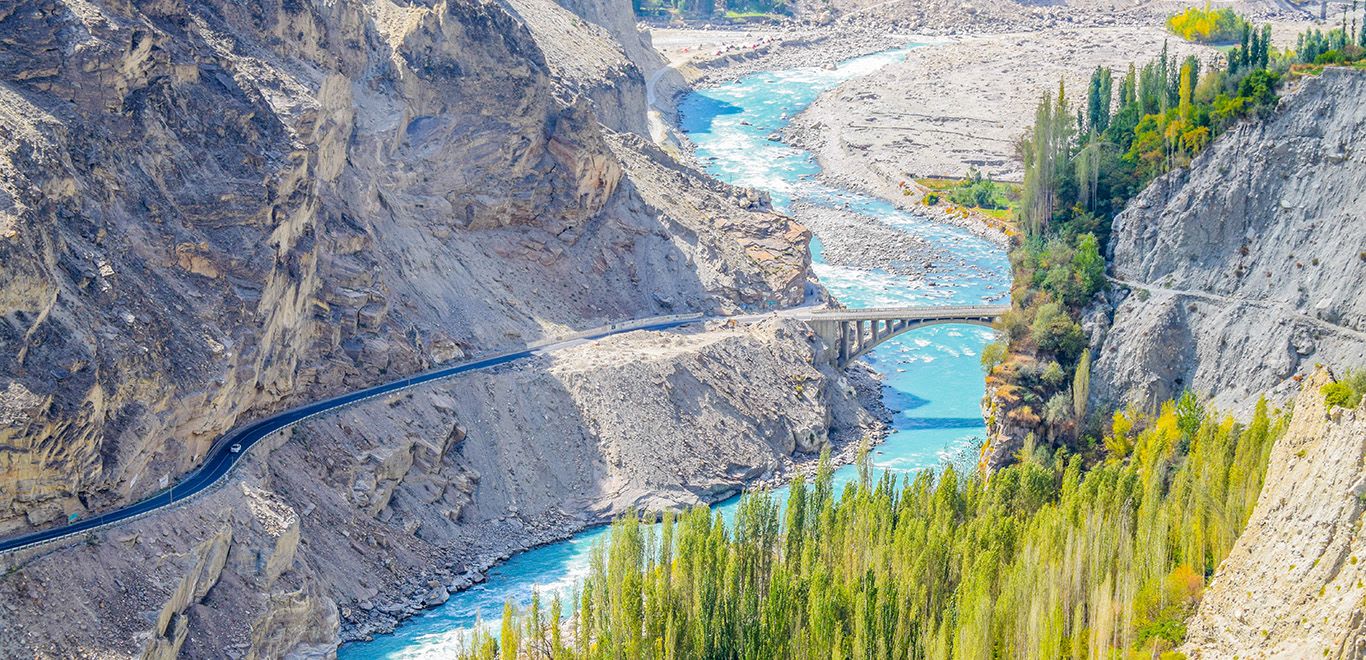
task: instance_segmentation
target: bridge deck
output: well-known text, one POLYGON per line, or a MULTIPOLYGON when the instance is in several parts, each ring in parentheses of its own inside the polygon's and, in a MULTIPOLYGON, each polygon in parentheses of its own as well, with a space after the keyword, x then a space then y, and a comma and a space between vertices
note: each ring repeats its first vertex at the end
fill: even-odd
POLYGON ((793 318, 809 321, 845 321, 890 320, 945 319, 959 318, 972 319, 997 317, 1009 310, 1009 306, 994 305, 990 306, 897 307, 846 309, 833 309, 815 310, 799 314, 793 314, 793 318))

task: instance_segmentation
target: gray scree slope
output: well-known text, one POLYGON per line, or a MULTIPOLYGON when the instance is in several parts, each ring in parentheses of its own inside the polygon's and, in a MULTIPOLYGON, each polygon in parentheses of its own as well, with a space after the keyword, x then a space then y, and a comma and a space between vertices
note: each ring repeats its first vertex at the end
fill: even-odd
POLYGON ((1131 286, 1127 296, 1121 286, 1108 304, 1092 310, 1088 325, 1099 348, 1091 396, 1101 402, 1133 402, 1146 406, 1192 389, 1224 408, 1245 411, 1268 389, 1281 399, 1298 389, 1291 379, 1309 373, 1316 362, 1339 368, 1366 366, 1366 158, 1366 88, 1366 74, 1331 69, 1320 78, 1305 79, 1283 102, 1272 118, 1235 127, 1186 168, 1164 176, 1139 195, 1115 221, 1110 247, 1112 276, 1131 286))

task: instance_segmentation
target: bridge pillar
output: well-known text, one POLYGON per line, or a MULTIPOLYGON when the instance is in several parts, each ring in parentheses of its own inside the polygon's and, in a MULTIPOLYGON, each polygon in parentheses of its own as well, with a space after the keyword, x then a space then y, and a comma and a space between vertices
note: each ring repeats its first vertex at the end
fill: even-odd
POLYGON ((827 347, 826 358, 839 368, 844 368, 854 359, 893 337, 916 327, 948 322, 988 324, 1009 309, 1005 305, 929 308, 883 308, 852 310, 821 310, 798 318, 808 322, 815 333, 820 336, 827 347))
POLYGON ((840 341, 837 366, 842 368, 848 361, 853 351, 853 346, 855 339, 852 333, 850 323, 843 320, 840 324, 840 341))
POLYGON ((828 320, 809 320, 810 327, 821 339, 828 348, 832 362, 838 367, 842 367, 847 362, 849 353, 848 347, 849 343, 848 322, 836 319, 828 320))

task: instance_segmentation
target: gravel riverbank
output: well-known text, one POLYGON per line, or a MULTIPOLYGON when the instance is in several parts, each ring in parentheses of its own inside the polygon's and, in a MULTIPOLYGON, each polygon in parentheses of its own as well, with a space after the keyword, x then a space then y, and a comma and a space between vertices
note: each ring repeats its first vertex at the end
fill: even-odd
POLYGON ((870 222, 867 216, 849 211, 807 204, 796 204, 792 210, 797 220, 812 231, 820 241, 826 262, 833 265, 854 268, 881 270, 918 281, 935 268, 935 264, 947 258, 943 250, 935 247, 923 238, 885 225, 870 222))

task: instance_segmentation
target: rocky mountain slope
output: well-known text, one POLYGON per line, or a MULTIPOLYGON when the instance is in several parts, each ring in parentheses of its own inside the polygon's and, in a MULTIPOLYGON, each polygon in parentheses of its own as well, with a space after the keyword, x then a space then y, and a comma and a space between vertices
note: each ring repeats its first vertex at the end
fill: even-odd
POLYGON ((1266 479, 1251 519, 1227 558, 1222 562, 1190 623, 1185 652, 1193 658, 1252 657, 1310 657, 1359 658, 1366 655, 1366 538, 1362 534, 1363 515, 1366 511, 1366 408, 1326 408, 1319 388, 1332 377, 1320 370, 1307 379, 1303 391, 1296 399, 1288 431, 1272 448, 1266 479))
POLYGON ((803 298, 809 262, 804 231, 745 197, 659 158, 629 132, 643 127, 643 74, 628 54, 644 48, 615 3, 483 2, 395 2, 391 0, 132 3, 44 0, 0 6, 0 408, 0 532, 11 532, 144 496, 194 464, 214 437, 240 420, 484 350, 621 318, 688 309, 714 310, 797 302, 803 298), (616 41, 629 27, 633 45, 616 41))
POLYGON ((792 453, 818 451, 833 434, 854 441, 871 422, 838 374, 811 366, 825 362, 807 327, 792 322, 772 320, 754 328, 719 328, 690 333, 634 333, 500 369, 430 384, 308 421, 253 453, 226 486, 166 513, 97 534, 90 541, 9 566, 0 588, 0 655, 131 657, 265 657, 326 655, 338 642, 390 629, 400 618, 444 601, 449 590, 464 588, 499 558, 635 507, 685 506, 733 494, 745 481, 790 467, 792 453))
MULTIPOLYGON (((108 2, 41 0, 0 6, 0 533, 9 534, 103 509, 152 493, 192 466, 223 430, 266 413, 486 351, 631 317, 695 310, 719 312, 803 302, 810 278, 809 233, 752 192, 729 188, 669 159, 644 138, 644 72, 658 65, 623 4, 610 0, 415 1, 371 0, 108 2)), ((779 472, 836 437, 858 438, 873 424, 840 374, 822 369, 821 347, 801 325, 773 322, 757 327, 624 336, 489 373, 473 374, 318 418, 260 445, 226 483, 192 502, 62 547, 4 557, 0 572, 0 657, 327 657, 341 640, 369 635, 465 586, 497 559, 635 506, 684 505, 721 497, 749 479, 779 472)))
POLYGON ((1092 398, 1103 404, 1130 402, 1143 406, 1175 396, 1188 387, 1226 410, 1247 410, 1265 390, 1284 400, 1317 362, 1339 368, 1366 366, 1366 249, 1366 188, 1366 107, 1348 100, 1366 97, 1366 74, 1330 69, 1320 77, 1304 79, 1271 117, 1231 129, 1187 167, 1156 180, 1116 218, 1109 248, 1112 276, 1120 282, 1111 301, 1095 310, 1088 321, 1097 360, 1093 369, 1092 398))

